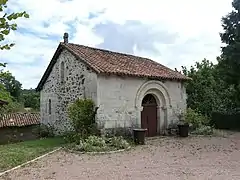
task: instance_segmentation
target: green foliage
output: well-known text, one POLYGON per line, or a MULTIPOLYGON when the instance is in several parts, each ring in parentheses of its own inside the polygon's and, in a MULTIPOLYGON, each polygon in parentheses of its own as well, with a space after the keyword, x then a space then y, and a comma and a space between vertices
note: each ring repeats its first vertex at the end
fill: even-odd
POLYGON ((117 149, 125 149, 129 147, 129 143, 121 136, 117 136, 110 138, 106 140, 110 145, 111 146, 117 149))
MULTIPOLYGON (((17 25, 18 24, 14 23, 16 19, 21 18, 19 17, 29 18, 29 16, 25 11, 21 12, 15 12, 17 13, 7 11, 7 4, 8 0, 0 0, 0 14, 4 14, 1 16, 0 17, 0 42, 5 40, 5 37, 12 31, 18 30, 17 29, 17 25)), ((9 43, 11 44, 4 43, 6 44, 0 45, 0 50, 4 50, 4 49, 8 50, 15 45, 13 44, 15 43, 9 43)))
POLYGON ((68 113, 69 119, 76 133, 85 134, 87 134, 86 135, 91 133, 93 126, 95 122, 95 115, 94 102, 90 99, 78 99, 68 107, 68 113))
POLYGON ((0 63, 0 67, 6 67, 6 63, 0 63))
POLYGON ((5 106, 0 107, 0 116, 7 113, 18 112, 24 112, 24 105, 31 105, 28 107, 30 107, 34 110, 35 110, 39 111, 40 105, 40 94, 32 89, 28 90, 22 90, 21 87, 21 83, 15 79, 15 78, 11 73, 7 71, 5 73, 2 68, 0 71, 0 100, 4 100, 8 102, 8 105, 3 105, 5 106))
POLYGON ((0 155, 1 153, 0 160, 0 172, 9 169, 33 159, 53 150, 58 147, 61 147, 64 143, 63 139, 55 137, 56 138, 46 138, 37 140, 27 141, 22 142, 13 144, 0 145, 0 155))
POLYGON ((214 112, 212 116, 211 123, 215 128, 220 129, 238 130, 240 130, 240 123, 239 119, 240 117, 240 113, 239 111, 237 112, 227 112, 229 113, 221 112, 214 112))
POLYGON ((3 100, 8 101, 6 102, 12 101, 12 98, 10 94, 1 83, 0 85, 0 99, 3 100))
MULTIPOLYGON (((5 43, 1 43, 3 41, 4 41, 6 36, 9 35, 10 31, 18 30, 17 29, 17 24, 12 22, 21 17, 29 18, 29 16, 25 11, 23 12, 19 12, 15 13, 7 11, 7 4, 8 0, 0 0, 0 14, 4 14, 0 17, 0 46, 0 50, 8 50, 15 45, 13 44, 15 43, 9 43, 11 44, 5 43)), ((9 96, 9 94, 14 97, 18 98, 20 94, 21 84, 13 78, 13 76, 6 75, 6 73, 2 72, 2 69, 0 69, 0 99, 11 101, 12 99, 13 98, 9 96), (9 86, 2 82, 3 78, 6 78, 4 77, 11 77, 8 82, 12 82, 9 84, 13 85, 14 83, 14 86, 9 86), (4 91, 3 88, 3 87, 7 88, 4 91), (9 87, 11 90, 8 89, 9 87)), ((5 67, 7 63, 0 62, 0 67, 5 67)), ((0 116, 7 107, 3 108, 2 106, 0 110, 1 111, 0 116)))
POLYGON ((80 139, 82 139, 82 134, 78 133, 77 133, 74 131, 68 131, 70 132, 65 132, 63 135, 63 137, 66 143, 70 143, 71 145, 71 143, 78 144, 80 143, 80 139))
POLYGON ((204 125, 197 128, 197 129, 190 133, 193 133, 191 134, 202 135, 212 135, 214 131, 214 129, 210 126, 206 126, 204 125))
POLYGON ((86 140, 85 138, 85 143, 91 146, 95 146, 102 147, 106 146, 106 142, 105 139, 102 138, 97 136, 89 136, 86 140))
POLYGON ((5 87, 6 91, 8 91, 10 94, 14 99, 15 100, 19 102, 21 101, 21 97, 22 85, 20 82, 15 79, 15 78, 9 71, 5 72, 2 71, 2 73, 0 73, 0 84, 1 84, 5 87))
POLYGON ((22 91, 22 95, 24 106, 24 107, 31 108, 34 110, 38 110, 39 112, 40 108, 40 93, 35 91, 34 89, 25 89, 23 90, 22 91))
POLYGON ((184 112, 184 120, 191 125, 192 125, 192 128, 195 129, 203 126, 209 124, 209 118, 194 110, 190 108, 188 108, 186 112, 185 114, 184 112))
POLYGON ((80 140, 80 142, 77 146, 76 144, 75 150, 87 152, 102 152, 111 150, 124 149, 128 148, 130 146, 128 142, 121 137, 105 138, 100 137, 96 136, 89 136, 88 138, 84 140, 80 140))
POLYGON ((54 137, 54 127, 49 124, 48 125, 42 124, 40 124, 40 125, 33 129, 33 133, 39 137, 41 138, 50 137, 54 137))
POLYGON ((213 134, 213 129, 210 125, 209 127, 209 117, 203 115, 195 110, 188 108, 186 112, 184 114, 184 118, 185 122, 187 122, 190 126, 191 134, 204 135, 209 135, 213 134))
MULTIPOLYGON (((2 107, 0 107, 0 119, 2 114, 20 110, 22 106, 20 102, 21 87, 21 83, 18 81, 14 79, 16 78, 10 74, 12 73, 7 72, 3 72, 3 69, 0 69, 0 99, 9 102, 9 105, 2 107)), ((7 10, 7 4, 8 0, 0 0, 0 14, 2 14, 2 16, 0 16, 0 50, 7 50, 14 46, 13 42, 9 44, 8 43, 4 43, 5 38, 10 32, 15 30, 17 29, 17 25, 15 22, 15 20, 21 17, 29 18, 29 16, 25 11, 23 12, 18 12, 14 13, 7 10)), ((6 67, 6 63, 0 62, 0 67, 6 67)))
POLYGON ((96 124, 93 124, 88 127, 87 126, 87 130, 83 130, 82 132, 70 131, 66 132, 63 134, 64 140, 68 143, 80 144, 79 143, 79 139, 83 139, 88 137, 89 135, 100 136, 100 134, 99 129, 98 129, 96 124))
MULTIPOLYGON (((230 113, 234 113, 240 106, 240 48, 240 28, 239 24, 240 18, 240 0, 234 0, 232 4, 234 10, 222 18, 222 23, 223 31, 220 35, 222 42, 226 44, 226 46, 222 47, 222 54, 217 59, 218 63, 215 65, 204 59, 202 62, 194 64, 196 65, 188 69, 185 67, 183 67, 183 73, 188 76, 192 78, 193 80, 186 83, 186 90, 188 95, 187 102, 188 107, 206 116, 211 117, 213 112, 230 113)), ((198 128, 203 126, 199 124, 199 118, 190 118, 198 128)), ((227 128, 229 120, 225 119, 225 125, 227 128)), ((222 121, 220 124, 223 125, 222 121)))
POLYGON ((195 65, 188 69, 186 67, 182 67, 184 75, 188 76, 188 77, 192 78, 192 81, 190 81, 185 84, 186 88, 186 91, 188 95, 187 102, 188 107, 189 107, 200 112, 205 115, 210 116, 212 112, 220 107, 225 105, 224 101, 223 103, 224 98, 221 97, 224 96, 226 91, 221 91, 222 88, 223 90, 223 83, 220 83, 220 79, 218 77, 216 73, 216 65, 215 65, 208 60, 205 59, 201 62, 196 62, 195 65))
POLYGON ((222 18, 222 23, 223 31, 220 35, 222 41, 225 45, 226 46, 222 47, 222 52, 221 56, 218 60, 218 64, 217 68, 220 76, 221 78, 225 83, 225 88, 230 87, 232 91, 228 93, 231 94, 225 99, 227 99, 231 101, 231 103, 228 108, 231 109, 238 107, 240 107, 240 70, 239 72, 240 66, 240 33, 239 35, 240 29, 239 23, 240 19, 240 0, 233 0, 232 5, 233 9, 232 11, 222 18))
POLYGON ((64 137, 65 141, 69 143, 79 144, 80 143, 80 139, 84 139, 88 137, 90 135, 98 135, 100 134, 98 130, 97 126, 95 122, 95 117, 96 109, 94 109, 94 102, 90 99, 78 99, 73 103, 69 105, 68 110, 68 116, 72 126, 74 129, 73 131, 65 132, 64 137))
POLYGON ((20 99, 21 95, 21 84, 20 86, 16 85, 10 86, 10 84, 15 84, 20 83, 17 81, 15 79, 9 72, 3 72, 3 69, 0 69, 0 99, 8 102, 8 105, 1 106, 0 109, 0 119, 3 114, 15 112, 23 111, 24 108, 22 103, 20 101, 16 101, 20 99), (15 97, 11 96, 13 95, 17 96, 15 97), (18 83, 15 83, 16 82, 18 83))
POLYGON ((9 103, 6 105, 0 106, 0 120, 2 116, 3 115, 9 113, 18 112, 22 111, 24 107, 23 106, 21 103, 14 101, 13 102, 13 98, 8 91, 7 92, 3 86, 1 89, 1 83, 0 85, 0 99, 3 100, 7 101, 9 103))

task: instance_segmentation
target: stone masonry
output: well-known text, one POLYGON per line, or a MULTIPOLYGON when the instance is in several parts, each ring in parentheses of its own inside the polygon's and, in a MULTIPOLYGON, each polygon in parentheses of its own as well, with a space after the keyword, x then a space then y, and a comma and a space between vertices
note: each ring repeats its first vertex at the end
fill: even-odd
POLYGON ((64 51, 61 53, 41 91, 41 105, 40 103, 41 109, 41 122, 45 124, 49 124, 53 126, 57 129, 59 133, 67 130, 72 129, 67 118, 67 108, 68 104, 72 102, 78 98, 83 98, 84 96, 88 98, 92 98, 96 103, 97 95, 97 77, 95 73, 94 73, 79 60, 78 60, 70 53, 66 50, 62 50, 64 51), (64 80, 65 81, 61 82, 60 71, 62 61, 64 63, 64 80), (51 112, 49 112, 49 99, 51 102, 51 112))
MULTIPOLYGON (((99 102, 98 103, 99 108, 98 110, 97 117, 98 121, 105 129, 120 128, 124 127, 125 128, 140 127, 140 118, 139 113, 141 112, 141 108, 136 107, 136 100, 138 91, 140 91, 142 85, 150 82, 157 83, 159 81, 150 80, 146 78, 125 77, 117 76, 98 76, 98 92, 97 94, 99 102)), ((172 125, 176 124, 178 120, 176 114, 180 110, 184 111, 186 108, 186 97, 187 99, 185 88, 181 82, 165 81, 159 82, 164 85, 168 92, 170 102, 169 103, 167 108, 168 112, 164 115, 168 117, 167 118, 166 126, 172 125)), ((162 112, 162 116, 160 115, 159 131, 163 131, 165 127, 164 126, 164 117, 162 112)), ((159 104, 159 109, 163 108, 164 104, 159 104)), ((151 88, 148 89, 151 90, 151 88)))
POLYGON ((97 110, 96 121, 101 128, 106 130, 120 128, 125 128, 140 127, 141 119, 141 102, 144 96, 148 93, 154 94, 154 95, 158 100, 158 132, 160 133, 170 125, 172 124, 176 124, 177 118, 175 111, 184 110, 186 109, 186 92, 182 82, 172 81, 162 81, 145 78, 130 77, 126 76, 108 75, 97 74, 82 61, 74 56, 67 50, 65 49, 60 54, 50 74, 41 91, 41 122, 45 124, 50 124, 56 128, 58 133, 71 129, 71 127, 67 117, 67 105, 78 98, 91 98, 99 109, 97 110), (61 81, 61 75, 62 61, 64 64, 64 82, 61 81))

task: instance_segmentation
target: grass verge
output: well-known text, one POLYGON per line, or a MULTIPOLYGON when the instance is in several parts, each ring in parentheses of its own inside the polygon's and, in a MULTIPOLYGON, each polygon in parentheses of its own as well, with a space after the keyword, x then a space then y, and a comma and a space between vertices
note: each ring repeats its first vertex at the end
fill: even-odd
POLYGON ((0 146, 0 172, 16 166, 33 159, 44 154, 53 150, 63 145, 64 143, 63 139, 59 137, 54 137, 56 138, 49 138, 22 142, 13 144, 1 145, 0 146))

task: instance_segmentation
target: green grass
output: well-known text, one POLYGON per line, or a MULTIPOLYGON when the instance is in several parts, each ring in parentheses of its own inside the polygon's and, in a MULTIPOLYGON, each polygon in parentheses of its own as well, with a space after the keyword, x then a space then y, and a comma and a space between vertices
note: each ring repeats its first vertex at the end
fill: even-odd
POLYGON ((49 138, 22 142, 13 144, 1 145, 0 146, 0 172, 13 167, 33 159, 57 148, 64 144, 64 143, 63 139, 59 137, 54 137, 56 138, 49 138))

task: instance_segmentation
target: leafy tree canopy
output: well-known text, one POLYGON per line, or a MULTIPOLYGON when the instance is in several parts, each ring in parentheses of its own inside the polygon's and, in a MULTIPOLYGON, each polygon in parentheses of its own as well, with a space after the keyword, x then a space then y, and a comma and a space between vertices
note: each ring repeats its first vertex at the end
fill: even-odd
MULTIPOLYGON (((0 13, 3 14, 2 17, 0 15, 0 46, 0 50, 9 49, 13 46, 14 46, 14 43, 1 43, 3 41, 4 41, 6 36, 9 35, 10 31, 18 30, 17 29, 17 24, 14 22, 13 21, 21 17, 29 18, 29 16, 25 11, 21 12, 8 12, 7 14, 7 4, 8 0, 0 0, 0 13)), ((3 63, 0 64, 3 65, 3 63)))
POLYGON ((40 93, 35 91, 34 89, 26 89, 22 90, 23 101, 24 103, 24 107, 32 108, 34 110, 39 110, 40 108, 40 93))
POLYGON ((191 66, 188 70, 186 67, 182 67, 182 70, 185 75, 192 78, 192 80, 186 83, 186 91, 188 95, 187 102, 188 107, 198 111, 205 115, 210 116, 213 111, 225 111, 233 107, 232 98, 233 94, 235 93, 235 89, 233 87, 229 86, 222 80, 221 76, 218 71, 217 66, 208 60, 205 59, 200 62, 196 62, 194 66, 191 66))
MULTIPOLYGON (((21 103, 13 100, 15 97, 18 100, 19 94, 21 87, 21 83, 15 80, 15 78, 8 72, 3 72, 3 68, 6 67, 6 63, 2 62, 0 62, 0 99, 5 100, 10 104, 6 105, 8 106, 0 107, 0 116, 4 113, 12 112, 13 111, 17 111, 17 109, 20 109, 21 103)), ((13 31, 17 30, 17 25, 15 21, 16 20, 21 17, 28 18, 29 18, 29 16, 25 11, 21 12, 13 12, 9 11, 7 4, 8 0, 0 0, 0 50, 8 50, 15 45, 14 44, 14 43, 4 41, 11 31, 13 31)))
POLYGON ((6 72, 2 72, 0 75, 0 84, 2 84, 5 88, 15 100, 20 101, 21 101, 21 94, 22 88, 21 90, 22 84, 18 81, 17 81, 13 75, 8 71, 6 72))
POLYGON ((217 65, 218 72, 221 77, 221 79, 225 82, 228 87, 232 87, 234 90, 233 94, 231 96, 231 100, 233 104, 233 108, 240 107, 240 10, 240 0, 233 0, 232 4, 233 10, 228 14, 222 18, 222 23, 223 31, 224 32, 220 33, 221 40, 225 45, 222 49, 222 54, 220 58, 218 60, 218 67, 217 65))

